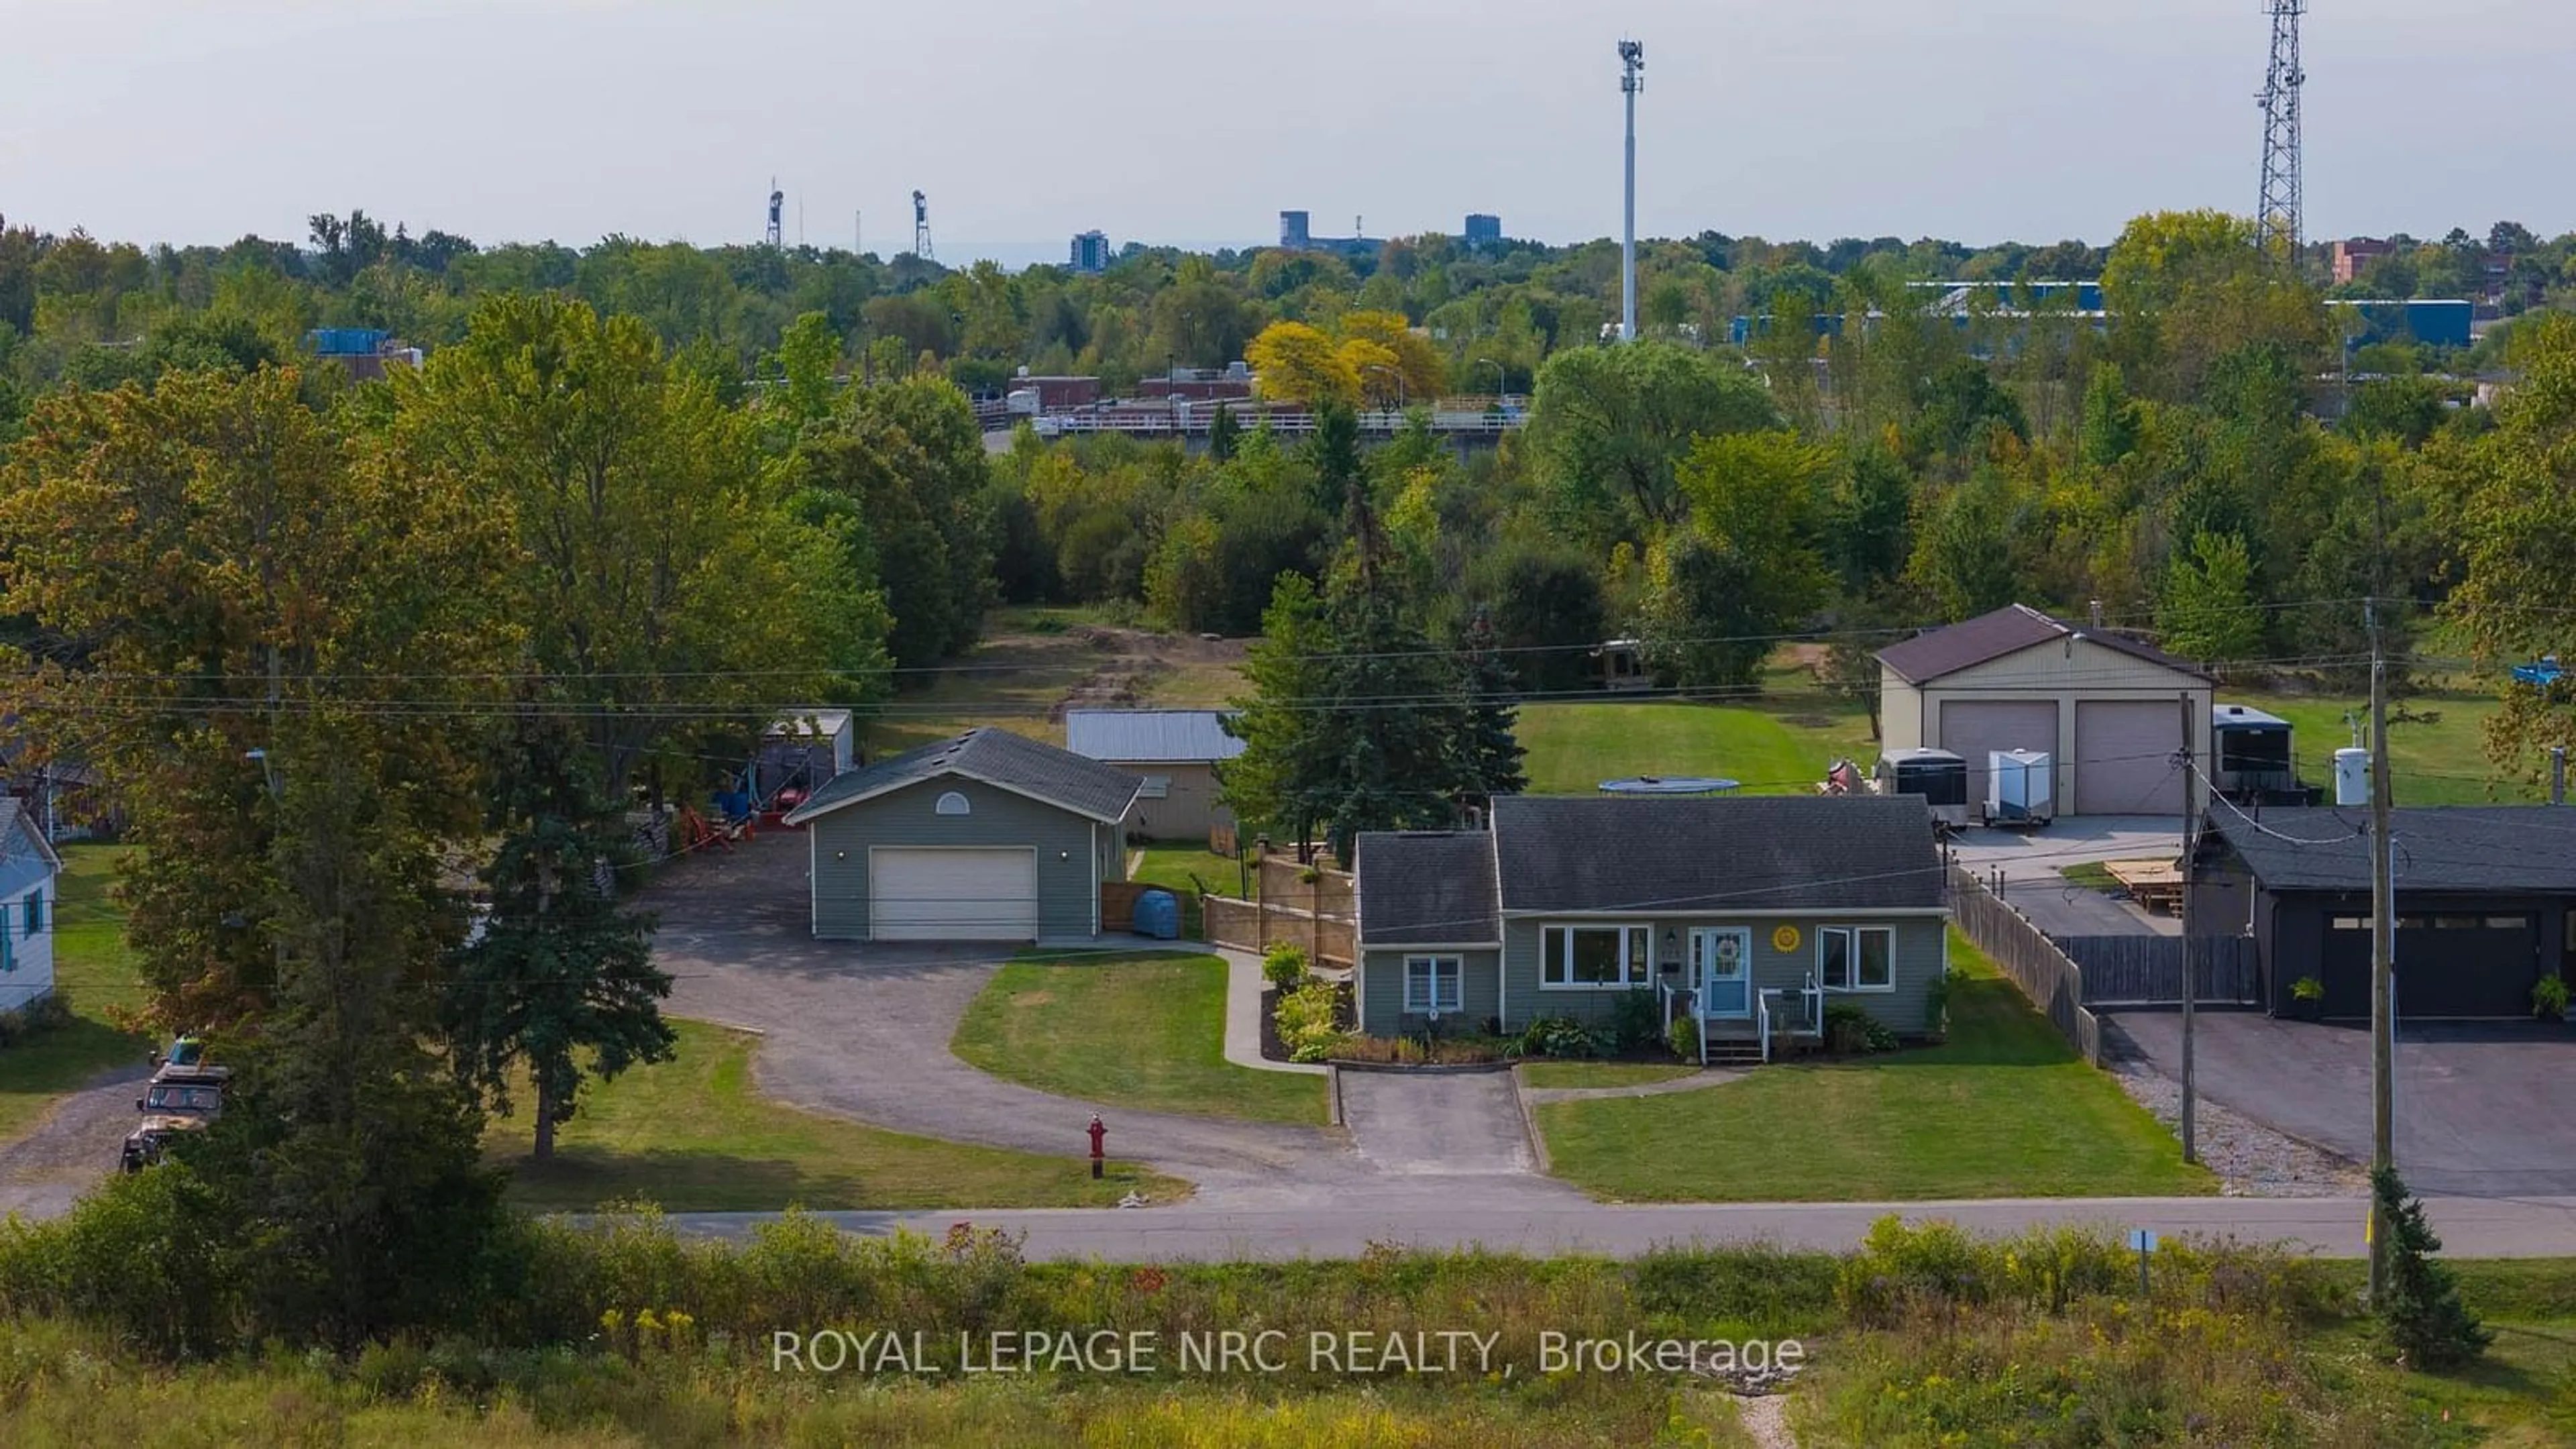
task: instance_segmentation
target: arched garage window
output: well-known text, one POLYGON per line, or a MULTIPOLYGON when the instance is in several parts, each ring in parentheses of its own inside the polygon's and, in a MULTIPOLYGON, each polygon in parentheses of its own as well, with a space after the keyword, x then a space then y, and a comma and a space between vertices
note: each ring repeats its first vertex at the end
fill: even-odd
POLYGON ((960 792, 951 791, 942 794, 935 803, 935 814, 943 816, 966 816, 971 814, 971 805, 967 797, 960 792))

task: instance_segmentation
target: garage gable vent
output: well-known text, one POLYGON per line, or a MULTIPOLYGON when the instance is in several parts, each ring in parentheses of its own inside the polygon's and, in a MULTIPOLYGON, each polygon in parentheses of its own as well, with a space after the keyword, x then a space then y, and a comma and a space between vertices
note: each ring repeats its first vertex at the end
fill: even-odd
POLYGON ((942 816, 966 816, 971 814, 971 803, 965 795, 955 790, 941 794, 935 803, 935 814, 942 816))

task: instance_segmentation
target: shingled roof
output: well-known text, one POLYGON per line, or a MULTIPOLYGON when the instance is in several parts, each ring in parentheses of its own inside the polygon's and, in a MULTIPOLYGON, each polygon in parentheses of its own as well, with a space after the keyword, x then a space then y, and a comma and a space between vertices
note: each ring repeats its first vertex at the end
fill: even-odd
POLYGON ((785 818, 788 825, 802 825, 816 816, 943 775, 956 775, 1039 800, 1105 823, 1121 821, 1143 783, 1139 776, 1005 730, 984 727, 901 754, 836 777, 785 818))
POLYGON ((2085 630, 2017 603, 1970 620, 1925 632, 1880 651, 1877 660, 1908 683, 1920 685, 2043 644, 2077 636, 2124 654, 2208 682, 2211 677, 2196 666, 2150 646, 2105 630, 2085 630))
POLYGON ((1356 840, 1360 938, 1372 946, 1500 944, 1493 835, 1476 832, 1362 832, 1356 840))
POLYGON ((1946 885, 1926 802, 1915 797, 1783 797, 1660 799, 1506 797, 1493 803, 1503 913, 1700 912, 1939 907, 1946 885))
MULTIPOLYGON (((2394 876, 2399 892, 2576 894, 2576 809, 2532 805, 2395 808, 2391 812, 2394 876)), ((2371 891, 2367 809, 2296 808, 2262 810, 2258 823, 2231 809, 2213 817, 2210 831, 2234 848, 2263 888, 2276 892, 2323 891, 2357 894, 2371 891)))

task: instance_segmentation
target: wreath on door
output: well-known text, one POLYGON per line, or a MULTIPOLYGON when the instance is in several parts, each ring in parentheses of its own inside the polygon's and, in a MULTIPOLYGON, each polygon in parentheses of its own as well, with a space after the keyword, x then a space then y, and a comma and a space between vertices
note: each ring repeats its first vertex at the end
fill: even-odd
POLYGON ((1732 967, 1742 954, 1742 940, 1733 934, 1719 936, 1716 943, 1716 958, 1719 963, 1732 967))

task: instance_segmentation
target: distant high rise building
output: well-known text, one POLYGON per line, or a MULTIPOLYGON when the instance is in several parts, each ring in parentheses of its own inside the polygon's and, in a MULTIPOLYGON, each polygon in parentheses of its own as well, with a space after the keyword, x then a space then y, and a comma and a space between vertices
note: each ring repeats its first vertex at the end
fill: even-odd
POLYGON ((1070 268, 1078 273, 1095 274, 1105 271, 1110 262, 1112 255, 1109 239, 1104 232, 1096 229, 1077 234, 1072 239, 1070 249, 1070 268))
POLYGON ((1487 214, 1470 214, 1465 217, 1464 240, 1471 244, 1500 242, 1502 238, 1501 220, 1498 216, 1487 214))
POLYGON ((1310 237, 1310 213, 1303 210, 1283 210, 1280 214, 1280 246, 1285 249, 1302 250, 1308 246, 1310 237))

